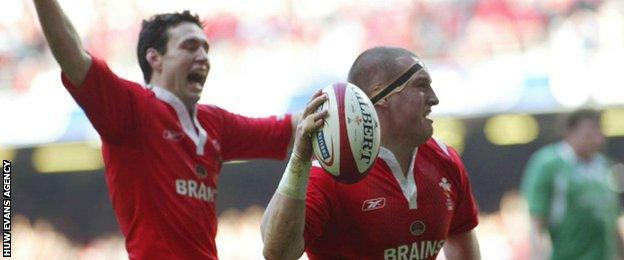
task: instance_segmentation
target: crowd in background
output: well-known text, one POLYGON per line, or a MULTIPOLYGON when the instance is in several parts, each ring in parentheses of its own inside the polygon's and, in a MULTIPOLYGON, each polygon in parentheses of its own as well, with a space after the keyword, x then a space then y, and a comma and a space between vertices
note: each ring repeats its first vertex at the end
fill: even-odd
MULTIPOLYGON (((414 1, 346 1, 278 0, 264 1, 260 4, 252 1, 229 1, 225 3, 182 0, 175 3, 144 3, 138 0, 120 1, 88 0, 77 2, 60 0, 92 54, 104 58, 118 67, 126 69, 122 74, 140 81, 135 51, 136 41, 141 19, 157 12, 177 10, 187 8, 199 14, 206 22, 205 30, 215 51, 212 55, 220 61, 213 69, 237 75, 261 76, 266 70, 287 72, 283 83, 297 86, 303 81, 302 77, 345 70, 345 62, 350 62, 353 55, 370 46, 382 44, 402 46, 413 50, 431 63, 453 64, 460 63, 468 65, 498 57, 538 49, 561 50, 573 49, 587 58, 597 50, 615 46, 620 48, 624 42, 624 3, 616 0, 440 0, 414 1)), ((50 55, 29 1, 9 1, 3 5, 3 14, 0 18, 0 91, 27 92, 38 75, 57 68, 50 55)), ((214 83, 231 77, 215 75, 214 83)))

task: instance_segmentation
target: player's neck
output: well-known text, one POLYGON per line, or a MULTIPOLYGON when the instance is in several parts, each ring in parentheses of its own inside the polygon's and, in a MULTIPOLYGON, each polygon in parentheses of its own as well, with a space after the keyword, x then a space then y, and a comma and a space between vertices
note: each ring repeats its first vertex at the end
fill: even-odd
POLYGON ((573 149, 574 153, 579 160, 584 163, 590 162, 595 154, 593 154, 582 151, 582 149, 577 148, 573 147, 573 149))
MULTIPOLYGON (((414 150, 420 145, 418 141, 405 135, 400 131, 392 131, 398 128, 387 128, 381 127, 381 145, 391 151, 397 160, 401 168, 404 175, 406 175, 409 169, 409 166, 411 162, 414 150)), ((381 121, 380 124, 384 126, 384 121, 381 121)))
POLYGON ((182 102, 184 105, 186 109, 189 114, 190 118, 194 118, 195 114, 195 109, 196 103, 194 102, 189 102, 184 100, 179 97, 182 102))
POLYGON ((154 75, 149 84, 155 87, 159 87, 165 90, 166 90, 178 98, 182 103, 191 117, 192 118, 193 118, 195 111, 195 109, 197 102, 196 100, 189 100, 184 98, 178 94, 174 85, 176 83, 165 80, 163 77, 159 77, 158 75, 154 75))
POLYGON ((571 147, 574 154, 581 162, 587 162, 591 161, 591 160, 595 154, 587 152, 582 148, 584 148, 582 144, 583 143, 575 142, 576 141, 570 139, 566 139, 566 141, 570 147, 571 147))
POLYGON ((400 142, 382 142, 382 146, 386 148, 391 151, 397 160, 401 168, 404 175, 408 174, 410 163, 411 163, 414 151, 416 148, 416 146, 400 142))

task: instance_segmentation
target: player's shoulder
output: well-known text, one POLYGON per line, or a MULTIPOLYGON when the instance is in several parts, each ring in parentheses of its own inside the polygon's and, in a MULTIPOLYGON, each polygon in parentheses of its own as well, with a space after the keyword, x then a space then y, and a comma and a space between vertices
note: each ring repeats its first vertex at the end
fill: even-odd
POLYGON ((441 140, 432 137, 424 144, 419 147, 418 154, 423 153, 423 156, 418 157, 428 161, 433 164, 436 165, 441 169, 445 169, 445 170, 449 177, 456 178, 461 178, 460 176, 464 174, 465 168, 461 159, 456 151, 452 147, 447 145, 441 140))
POLYGON ((435 157, 441 158, 445 160, 456 161, 458 158, 458 156, 454 149, 446 144, 442 140, 435 138, 431 137, 427 142, 419 147, 419 152, 427 153, 435 157))
POLYGON ((207 113, 221 113, 226 112, 225 110, 213 104, 199 104, 198 102, 197 106, 197 110, 198 112, 207 113))
POLYGON ((562 142, 558 142, 556 143, 552 143, 544 146, 539 149, 532 154, 530 160, 535 163, 544 164, 553 164, 558 162, 561 160, 561 156, 565 149, 562 142))
POLYGON ((133 81, 120 76, 113 71, 110 67, 108 62, 100 58, 95 56, 91 56, 92 61, 91 68, 87 76, 102 82, 106 85, 109 84, 115 84, 121 87, 130 93, 131 95, 141 97, 145 97, 154 96, 153 92, 149 90, 146 86, 138 82, 133 81))
POLYGON ((226 110, 216 105, 212 104, 197 104, 196 109, 197 107, 197 113, 198 119, 202 120, 206 120, 207 119, 215 123, 219 122, 223 122, 223 120, 227 120, 228 116, 232 114, 226 110))
POLYGON ((534 153, 535 155, 546 156, 552 156, 556 154, 557 152, 557 150, 561 149, 562 142, 557 142, 555 143, 551 143, 544 146, 540 148, 534 153))
POLYGON ((309 172, 310 170, 310 176, 319 176, 324 178, 325 177, 329 177, 327 172, 323 169, 318 160, 315 159, 311 161, 311 166, 309 172))
POLYGON ((309 182, 324 186, 331 186, 336 185, 336 180, 330 176, 332 174, 323 169, 322 167, 318 161, 316 160, 312 160, 311 165, 309 172, 309 182))
POLYGON ((126 85, 138 88, 145 90, 146 88, 141 84, 137 82, 126 79, 120 76, 111 69, 108 62, 100 58, 95 56, 91 56, 91 66, 90 70, 87 74, 97 74, 95 75, 86 75, 89 76, 95 76, 99 80, 110 81, 118 79, 120 83, 126 85))
POLYGON ((532 179, 548 179, 553 177, 557 173, 567 168, 564 157, 566 152, 563 142, 556 142, 543 146, 532 154, 529 159, 525 171, 525 178, 532 179))
POLYGON ((149 90, 149 88, 141 84, 127 79, 121 78, 119 80, 120 84, 124 85, 125 87, 131 91, 131 92, 144 97, 151 97, 155 96, 153 92, 149 90))
POLYGON ((206 116, 206 115, 214 117, 217 117, 230 120, 238 119, 243 117, 242 115, 229 111, 223 108, 213 104, 200 104, 198 103, 196 107, 197 107, 197 111, 198 115, 202 115, 206 116))

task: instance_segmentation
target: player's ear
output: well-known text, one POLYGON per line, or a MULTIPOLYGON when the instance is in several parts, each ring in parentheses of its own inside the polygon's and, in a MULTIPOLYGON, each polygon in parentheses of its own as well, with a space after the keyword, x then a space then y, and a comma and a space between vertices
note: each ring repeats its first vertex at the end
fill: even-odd
POLYGON ((162 69, 162 57, 160 53, 154 48, 148 48, 146 52, 146 57, 145 57, 147 61, 150 65, 153 71, 161 71, 162 69))

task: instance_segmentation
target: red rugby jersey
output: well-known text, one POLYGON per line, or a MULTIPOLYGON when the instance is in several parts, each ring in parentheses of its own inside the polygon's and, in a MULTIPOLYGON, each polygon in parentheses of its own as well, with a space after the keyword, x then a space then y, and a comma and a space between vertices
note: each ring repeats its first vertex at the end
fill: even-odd
POLYGON ((138 84, 120 78, 113 73, 102 60, 94 58, 83 85, 77 88, 63 75, 62 80, 68 91, 83 109, 102 139, 102 151, 105 165, 108 190, 121 229, 126 239, 126 246, 130 259, 217 259, 215 240, 217 225, 215 206, 217 191, 217 178, 224 161, 248 158, 270 158, 281 159, 285 157, 292 130, 290 115, 280 119, 274 117, 259 119, 249 118, 230 113, 215 106, 197 104, 195 117, 191 117, 182 103, 175 95, 161 88, 146 89, 138 84))
POLYGON ((307 195, 306 210, 306 223, 304 235, 307 255, 312 259, 435 259, 448 236, 472 230, 478 224, 477 209, 466 171, 459 157, 455 151, 432 139, 417 148, 406 179, 393 154, 382 146, 379 157, 368 176, 358 183, 350 185, 337 182, 320 167, 312 167, 307 195))

